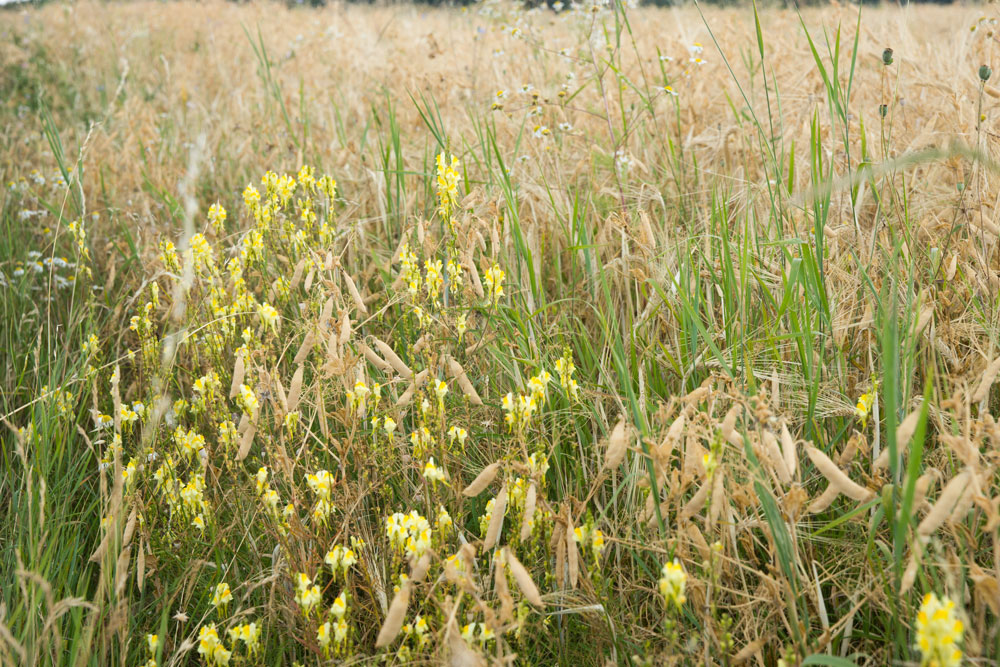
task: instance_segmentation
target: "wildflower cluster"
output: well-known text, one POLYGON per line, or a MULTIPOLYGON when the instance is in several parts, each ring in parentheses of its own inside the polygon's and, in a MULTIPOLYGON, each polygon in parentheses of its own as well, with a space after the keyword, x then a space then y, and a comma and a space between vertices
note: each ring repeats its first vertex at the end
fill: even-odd
MULTIPOLYGON (((501 394, 501 410, 479 395, 505 380, 486 376, 474 352, 493 335, 488 322, 506 291, 506 274, 494 257, 483 256, 490 229, 456 217, 458 164, 443 164, 439 203, 441 216, 451 216, 439 254, 424 254, 435 245, 416 233, 398 245, 398 275, 378 318, 362 319, 373 303, 362 273, 348 281, 332 213, 336 185, 306 169, 294 175, 269 173, 245 190, 242 217, 213 204, 205 218, 206 229, 177 248, 165 239, 160 245, 161 278, 151 283, 131 323, 131 333, 142 354, 127 359, 128 400, 121 400, 122 370, 116 367, 110 378, 94 375, 111 400, 92 412, 104 449, 104 471, 119 462, 127 501, 142 514, 144 549, 178 564, 205 555, 206 548, 234 551, 252 548, 270 555, 267 567, 286 578, 284 605, 296 612, 273 622, 326 659, 347 659, 370 650, 356 630, 380 621, 369 603, 355 604, 355 594, 413 595, 391 649, 400 661, 432 656, 449 631, 438 611, 448 596, 476 589, 478 544, 465 528, 478 517, 483 535, 531 566, 516 570, 513 559, 499 568, 509 587, 496 619, 467 597, 456 616, 457 629, 475 653, 532 639, 526 627, 543 628, 534 593, 514 594, 527 578, 549 587, 554 579, 546 565, 573 544, 585 554, 578 566, 599 571, 606 537, 591 519, 578 530, 558 533, 548 482, 550 435, 536 417, 553 401, 578 397, 571 352, 565 352, 553 372, 540 366, 517 393, 501 394), (501 447, 516 447, 524 457, 507 458, 498 479, 503 491, 477 505, 475 518, 468 516, 468 461, 482 455, 480 432, 501 447), (386 520, 380 532, 357 520, 358 497, 378 508, 386 520), (181 280, 189 280, 182 313, 168 302, 181 280), (395 486, 421 489, 400 512, 395 486), (234 235, 228 248, 215 240, 223 230, 234 235), (245 525, 246 537, 234 540, 232 526, 245 525), (162 360, 167 351, 176 359, 165 372, 162 360), (179 317, 184 335, 170 337, 179 317), (247 525, 240 513, 249 508, 254 519, 247 525), (506 414, 512 438, 498 421, 506 414), (286 265, 289 270, 275 276, 271 267, 286 265), (240 233, 241 217, 251 225, 240 233)), ((231 581, 215 581, 200 603, 209 619, 196 630, 200 661, 212 667, 260 660, 270 633, 246 618, 247 605, 261 603, 264 591, 229 586, 231 581)), ((101 357, 100 341, 86 339, 81 352, 95 362, 101 357)), ((106 530, 118 524, 108 512, 106 530)))
POLYGON ((946 597, 942 599, 933 593, 927 593, 923 599, 917 617, 915 626, 917 638, 916 647, 921 655, 921 665, 928 667, 953 667, 961 664, 963 653, 958 647, 962 640, 964 631, 964 623, 956 617, 955 603, 946 597))
POLYGON ((530 378, 527 384, 528 393, 516 395, 511 391, 502 398, 502 408, 505 414, 505 422, 509 429, 515 429, 522 430, 529 426, 533 417, 537 411, 548 402, 548 386, 552 378, 551 374, 543 369, 536 375, 530 378))
POLYGON ((683 568, 675 558, 673 561, 665 563, 662 568, 659 583, 659 591, 668 606, 672 605, 679 609, 686 601, 685 591, 687 579, 687 575, 683 568))
POLYGON ((417 558, 424 554, 431 547, 432 539, 432 529, 426 518, 415 511, 405 514, 397 512, 387 518, 385 522, 385 531, 390 543, 394 549, 405 553, 408 558, 417 558))
POLYGON ((435 182, 440 212, 442 217, 453 228, 452 216, 457 205, 458 183, 460 177, 458 172, 459 162, 453 155, 448 162, 445 152, 441 152, 436 159, 436 166, 437 170, 435 182))

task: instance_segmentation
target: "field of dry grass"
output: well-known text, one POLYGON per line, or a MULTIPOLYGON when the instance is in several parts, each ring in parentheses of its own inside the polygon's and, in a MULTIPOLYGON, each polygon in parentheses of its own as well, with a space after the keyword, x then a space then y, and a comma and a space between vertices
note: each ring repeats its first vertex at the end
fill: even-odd
POLYGON ((29 665, 444 664, 986 665, 1000 660, 1000 263, 995 12, 989 7, 759 9, 639 8, 585 4, 558 13, 491 1, 461 9, 335 5, 319 10, 215 2, 55 3, 0 12, 0 419, 0 663, 29 665))

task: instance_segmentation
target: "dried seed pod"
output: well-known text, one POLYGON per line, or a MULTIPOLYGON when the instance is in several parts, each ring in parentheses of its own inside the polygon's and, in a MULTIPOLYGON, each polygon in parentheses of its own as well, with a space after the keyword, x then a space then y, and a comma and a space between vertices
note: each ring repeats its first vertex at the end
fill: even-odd
POLYGON ((237 461, 241 461, 246 458, 250 450, 256 431, 256 427, 251 424, 251 425, 242 435, 238 452, 236 458, 237 461))
POLYGON ((504 547, 503 551, 504 557, 519 588, 529 602, 536 607, 543 607, 544 603, 541 597, 538 589, 527 570, 508 547, 504 547))
POLYGON ((857 501, 866 501, 874 497, 874 493, 868 489, 855 483, 828 457, 821 450, 807 444, 806 449, 807 454, 822 475, 829 481, 831 486, 836 488, 840 492, 857 501))
POLYGON ((115 595, 120 597, 128 580, 129 566, 131 558, 131 547, 125 547, 120 553, 116 563, 115 588, 115 595))
POLYGON ((468 251, 462 261, 463 268, 467 270, 470 276, 472 286, 477 298, 481 299, 486 298, 478 272, 472 259, 471 251, 468 251))
POLYGON ((513 614, 514 606, 513 599, 510 593, 503 561, 503 558, 494 558, 494 587, 497 596, 500 600, 501 606, 500 617, 501 623, 506 624, 513 621, 513 614))
POLYGON ((290 289, 295 290, 298 286, 301 280, 305 262, 305 258, 301 258, 294 267, 293 275, 290 281, 290 289))
POLYGON ((918 534, 925 537, 930 535, 937 530, 952 513, 972 480, 972 474, 970 470, 966 469, 948 482, 942 490, 940 495, 918 527, 918 534))
POLYGON ((389 345, 377 338, 373 338, 374 342, 380 353, 388 364, 401 376, 407 379, 411 378, 413 374, 412 370, 403 362, 389 345))
POLYGON ((487 663, 486 659, 470 647, 470 645, 462 638, 453 617, 448 632, 448 642, 449 656, 448 663, 450 667, 485 667, 487 663))
POLYGON ((388 645, 395 639, 403 625, 408 605, 410 592, 410 583, 406 581, 394 597, 391 603, 385 620, 378 634, 375 645, 377 649, 388 645))
POLYGON ((984 369, 985 370, 975 391, 972 395, 972 401, 977 403, 983 401, 987 396, 990 389, 1000 374, 1000 356, 984 369))
POLYGON ((791 481, 791 476, 785 464, 784 458, 776 437, 768 430, 763 430, 763 438, 764 450, 769 461, 780 481, 784 484, 789 484, 791 481))
POLYGON ((930 471, 919 477, 915 485, 915 490, 914 494, 913 507, 918 508, 924 503, 926 496, 932 485, 936 480, 937 476, 936 471, 930 471))
POLYGON ((721 428, 722 435, 725 440, 732 443, 732 437, 735 432, 736 421, 742 412, 742 406, 739 404, 734 404, 727 412, 724 418, 721 428))
POLYGON ((306 334, 294 358, 293 363, 296 365, 302 364, 308 356, 312 349, 315 343, 315 333, 310 329, 306 334))
POLYGON ((354 281, 347 271, 342 270, 341 273, 344 279, 349 294, 359 312, 364 315, 368 312, 363 299, 354 281))
POLYGON ((685 519, 689 519, 698 514, 705 506, 710 488, 710 484, 706 481, 685 505, 680 514, 680 518, 685 519))
POLYGON ((979 458, 980 454, 978 447, 962 435, 954 435, 943 433, 938 436, 964 464, 978 470, 980 462, 979 458))
POLYGON ((795 476, 797 468, 797 457, 795 441, 792 437, 788 429, 786 424, 782 421, 781 436, 782 452, 785 464, 791 477, 795 476))
POLYGON ((291 382, 287 400, 287 410, 291 412, 296 410, 301 396, 301 391, 303 382, 304 366, 299 365, 294 374, 291 382))
POLYGON ((275 369, 274 382, 274 389, 276 394, 277 404, 273 414, 275 420, 275 424, 278 425, 285 414, 289 413, 288 404, 288 399, 285 390, 281 381, 277 374, 277 369, 275 369))
POLYGON ((416 390, 416 385, 412 382, 405 392, 400 396, 395 405, 397 409, 404 408, 409 405, 412 400, 416 390))
MULTIPOLYGON (((920 416, 921 409, 918 408, 907 415, 897 428, 896 432, 897 450, 901 457, 906 451, 914 433, 920 416)), ((885 447, 876 459, 873 465, 875 470, 884 469, 889 465, 889 450, 885 447)))
POLYGON ((136 566, 136 581, 138 589, 142 592, 144 588, 145 574, 145 562, 146 558, 145 545, 145 541, 140 539, 139 550, 138 550, 136 566))
POLYGON ((665 440, 673 443, 677 443, 684 428, 686 421, 684 414, 681 414, 671 425, 668 431, 665 440))
POLYGON ((341 314, 340 330, 338 340, 338 344, 342 347, 347 344, 351 337, 352 333, 352 324, 348 310, 346 308, 341 314))
POLYGON ((711 555, 711 551, 710 547, 701 531, 694 522, 689 522, 686 529, 687 534, 698 553, 701 559, 707 561, 711 555))
POLYGON ((373 366, 384 372, 388 372, 392 370, 392 366, 380 357, 365 343, 361 343, 360 347, 363 355, 373 366))
POLYGON ((709 512, 709 528, 714 527, 721 516, 722 510, 726 500, 725 485, 725 471, 721 466, 714 472, 712 482, 713 486, 710 503, 709 512))
POLYGON ((477 476, 461 493, 467 497, 474 497, 478 495, 492 483, 496 476, 500 468, 500 462, 495 462, 485 467, 477 476))
POLYGON ((567 525, 565 538, 566 542, 567 563, 569 572, 570 586, 573 590, 577 587, 579 576, 579 554, 575 538, 575 529, 573 525, 571 510, 567 506, 566 513, 566 519, 567 525))
POLYGON ((414 376, 413 381, 404 393, 398 400, 396 404, 396 408, 404 408, 411 402, 415 393, 424 383, 429 374, 428 370, 426 369, 414 376))
POLYGON ((319 320, 320 328, 325 330, 327 328, 332 317, 334 305, 334 301, 333 297, 328 297, 321 312, 320 318, 319 320))
POLYGON ((555 574, 556 584, 560 589, 564 587, 565 583, 566 562, 567 558, 566 553, 565 527, 557 523, 556 527, 553 531, 552 539, 555 544, 556 559, 555 570, 555 574))
POLYGON ((916 557, 912 553, 904 571, 900 584, 900 591, 903 595, 912 588, 918 568, 918 563, 916 557))
POLYGON ((475 405, 483 405, 482 401, 476 390, 469 379, 463 367, 453 358, 449 356, 448 361, 449 373, 455 378, 466 397, 475 405))
POLYGON ((133 506, 126 523, 122 538, 122 547, 128 546, 131 542, 134 532, 137 520, 137 510, 135 506, 133 506))
POLYGON ((612 470, 617 468, 623 460, 627 452, 627 446, 626 427, 624 418, 620 418, 613 430, 609 438, 604 460, 604 470, 612 470))
POLYGON ((771 637, 759 637, 747 644, 732 657, 732 663, 734 667, 746 663, 752 658, 760 653, 763 648, 769 641, 771 637))
POLYGON ((340 359, 338 336, 336 331, 331 331, 327 344, 326 366, 333 368, 340 359))
POLYGON ((245 413, 243 413, 239 422, 237 432, 238 430, 238 434, 242 436, 250 427, 252 423, 251 419, 249 415, 245 413))
POLYGON ((240 387, 243 383, 245 376, 245 364, 243 356, 238 355, 234 367, 233 376, 229 394, 230 399, 234 398, 240 393, 240 387))
POLYGON ((532 480, 527 490, 525 500, 523 517, 520 532, 520 537, 522 541, 529 540, 533 528, 537 497, 536 483, 532 480))
POLYGON ((494 548, 499 537, 506 510, 508 493, 506 484, 504 484, 495 499, 494 506, 484 542, 483 548, 487 550, 494 548))
POLYGON ((411 565, 410 580, 416 583, 421 583, 426 576, 431 564, 431 559, 429 553, 424 553, 416 562, 411 565))
POLYGON ((821 512, 828 508, 841 493, 831 484, 826 490, 811 503, 807 509, 808 513, 813 514, 821 512))

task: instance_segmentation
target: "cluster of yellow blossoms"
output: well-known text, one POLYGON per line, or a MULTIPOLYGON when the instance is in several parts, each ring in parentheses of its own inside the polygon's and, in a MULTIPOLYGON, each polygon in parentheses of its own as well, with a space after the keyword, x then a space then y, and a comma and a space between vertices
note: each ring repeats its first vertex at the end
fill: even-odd
POLYGON ((539 408, 545 405, 548 399, 548 385, 552 378, 550 373, 544 370, 532 377, 527 383, 528 393, 515 396, 511 391, 502 398, 502 408, 505 414, 505 422, 510 430, 517 429, 522 430, 529 426, 533 416, 539 408))
POLYGON ((307 475, 306 479, 309 487, 314 493, 316 497, 316 502, 313 507, 312 514, 313 520, 322 525, 325 525, 328 518, 332 512, 336 509, 331 500, 331 491, 334 483, 334 479, 332 474, 325 470, 320 470, 315 473, 307 475))
POLYGON ((964 623, 956 617, 955 603, 948 598, 940 599, 933 593, 928 593, 924 597, 916 619, 917 647, 922 657, 921 663, 922 667, 956 667, 961 664, 963 653, 958 647, 963 637, 964 623))
POLYGON ((385 532, 393 548, 405 552, 406 556, 411 559, 420 557, 431 547, 432 539, 432 529, 426 518, 415 511, 405 514, 397 512, 387 518, 385 522, 385 532))
POLYGON ((687 575, 683 568, 675 558, 673 561, 664 564, 661 571, 661 576, 659 580, 659 590, 664 599, 667 604, 680 608, 686 601, 685 591, 687 579, 687 575))
POLYGON ((460 177, 458 172, 459 162, 456 157, 452 156, 449 163, 444 152, 436 157, 437 172, 436 177, 436 187, 439 205, 439 210, 443 219, 451 224, 452 215, 457 203, 458 182, 460 177))
MULTIPOLYGON (((205 532, 216 545, 226 544, 227 509, 214 503, 223 480, 242 479, 265 518, 254 540, 271 538, 291 580, 288 595, 298 612, 291 616, 299 642, 328 659, 353 655, 354 616, 369 623, 372 609, 353 608, 352 594, 373 584, 372 560, 388 552, 393 589, 420 590, 407 573, 432 550, 443 555, 426 561, 471 580, 473 557, 452 538, 460 537, 451 513, 453 481, 464 478, 455 462, 481 435, 471 427, 486 408, 462 365, 473 347, 436 349, 426 342, 443 339, 449 347, 471 328, 482 342, 482 319, 504 299, 506 275, 494 259, 487 260, 481 284, 469 247, 461 248, 456 230, 460 164, 439 158, 438 203, 449 233, 442 256, 421 257, 405 242, 399 247, 398 291, 407 300, 390 326, 421 336, 425 343, 399 346, 397 357, 377 338, 380 359, 351 333, 351 317, 371 302, 355 293, 337 305, 335 289, 314 300, 301 291, 338 273, 330 224, 336 184, 304 167, 296 176, 265 173, 260 189, 249 184, 242 195, 253 223, 226 250, 212 243, 233 221, 219 202, 209 207, 207 228, 176 248, 168 240, 160 244, 160 258, 170 280, 190 276, 184 318, 207 322, 188 336, 196 345, 177 344, 186 374, 167 379, 183 392, 172 403, 160 394, 117 403, 113 418, 95 411, 94 422, 106 429, 120 422, 106 456, 136 450, 123 471, 127 488, 169 511, 149 511, 152 522, 166 518, 164 535, 174 543, 205 544, 205 532), (302 414, 290 404, 301 395, 303 372, 313 379, 343 372, 347 411, 335 411, 338 433, 359 431, 371 450, 407 467, 411 482, 420 482, 430 515, 411 510, 386 516, 381 542, 391 549, 369 548, 358 538, 342 539, 334 492, 352 493, 354 458, 369 451, 333 459, 309 449, 306 475, 286 466, 285 454, 326 426, 312 421, 312 406, 303 403, 302 414), (300 336, 298 317, 322 314, 317 322, 308 322, 307 334, 329 336, 325 358, 320 346, 302 344, 292 385, 282 385, 285 336, 300 336), (155 495, 137 485, 151 463, 155 495), (329 545, 325 554, 297 548, 306 534, 311 544, 329 545), (268 274, 275 263, 295 266, 294 276, 268 274), (147 424, 168 424, 146 443, 147 424), (409 448, 397 432, 408 433, 409 448)), ((527 528, 503 532, 508 548, 530 555, 544 554, 552 526, 550 505, 545 501, 546 446, 541 440, 530 445, 527 463, 512 463, 505 476, 507 522, 527 528)), ((211 667, 254 663, 264 651, 262 629, 255 623, 234 624, 248 609, 226 582, 216 582, 203 602, 216 616, 197 629, 197 654, 211 667)), ((523 393, 501 396, 508 423, 520 436, 552 398, 557 373, 565 398, 578 399, 572 358, 567 351, 551 373, 542 367, 524 383, 523 393)), ((136 314, 131 324, 144 352, 136 371, 157 376, 168 340, 158 339, 159 287, 150 287, 148 301, 136 314)), ((435 647, 433 600, 414 600, 396 649, 397 659, 416 658, 435 647)), ((501 626, 477 610, 464 609, 460 636, 481 652, 501 634, 501 626)), ((605 536, 590 520, 571 536, 598 562, 605 548, 605 536)), ((518 636, 533 608, 522 598, 515 623, 506 621, 518 636)), ((498 506, 494 497, 480 519, 484 533, 498 506)), ((383 322, 369 319, 366 342, 373 338, 383 322)), ((87 340, 83 353, 96 359, 98 344, 87 340)))

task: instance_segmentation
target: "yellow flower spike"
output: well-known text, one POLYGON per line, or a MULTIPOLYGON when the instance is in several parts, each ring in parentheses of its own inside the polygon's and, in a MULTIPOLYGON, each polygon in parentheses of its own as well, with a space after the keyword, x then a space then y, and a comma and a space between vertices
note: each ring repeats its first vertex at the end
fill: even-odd
POLYGON ((457 189, 460 176, 457 170, 460 165, 458 159, 452 156, 449 164, 444 151, 436 157, 437 174, 435 183, 437 192, 440 213, 447 223, 452 227, 452 215, 457 203, 457 189))
POLYGON ((200 627, 198 638, 199 642, 198 649, 198 653, 206 660, 214 660, 214 652, 219 643, 219 638, 215 623, 200 627))
POLYGON ((325 656, 329 658, 329 649, 331 641, 331 634, 332 626, 330 622, 326 621, 318 627, 317 634, 317 642, 323 651, 325 656))
POLYGON ((226 649, 223 644, 220 643, 215 646, 212 656, 212 663, 218 667, 226 667, 229 665, 232 654, 232 652, 226 649))
POLYGON ((434 261, 425 260, 424 265, 425 275, 424 284, 429 299, 435 303, 438 301, 443 284, 442 267, 442 261, 439 259, 434 261))
POLYGON ((245 205, 249 211, 254 212, 259 207, 260 201, 260 194, 252 184, 248 184, 243 192, 243 197, 245 205))
POLYGON ((434 383, 434 390, 438 405, 439 412, 443 412, 444 408, 444 399, 449 390, 447 383, 441 380, 434 383))
POLYGON ((666 603, 675 605, 679 609, 686 601, 685 589, 686 587, 687 575, 676 558, 671 562, 665 563, 662 568, 659 583, 659 590, 666 603))
POLYGON ((865 393, 859 397, 855 410, 855 415, 861 422, 863 428, 865 428, 866 424, 874 403, 874 393, 865 393))
POLYGON ((221 615, 225 616, 226 610, 229 602, 231 602, 233 598, 229 585, 225 582, 221 582, 215 587, 211 602, 214 607, 219 611, 221 615))
POLYGON ((343 618, 347 611, 347 603, 346 592, 342 591, 334 601, 330 609, 331 614, 338 619, 343 618))
POLYGON ((505 294, 503 286, 505 278, 505 273, 496 263, 484 273, 484 280, 487 290, 487 299, 493 305, 498 304, 500 298, 505 294))
POLYGON ((436 465, 433 457, 431 457, 424 466, 423 474, 424 478, 434 483, 437 482, 445 482, 446 478, 444 470, 436 465))
POLYGON ((227 212, 217 201, 208 209, 208 218, 211 225, 218 233, 222 233, 224 230, 224 224, 227 217, 227 212))
POLYGON ((343 645, 346 641, 349 629, 345 619, 341 618, 340 617, 334 627, 334 641, 338 647, 343 645))
POLYGON ((276 336, 280 326, 280 316, 276 309, 272 306, 265 302, 260 305, 257 310, 259 316, 264 327, 272 330, 276 336))
POLYGON ((963 640, 964 623, 955 616, 955 603, 948 598, 939 599, 934 593, 928 593, 924 597, 917 615, 915 627, 917 635, 916 647, 922 656, 921 666, 956 667, 961 663, 962 651, 954 647, 963 640))

